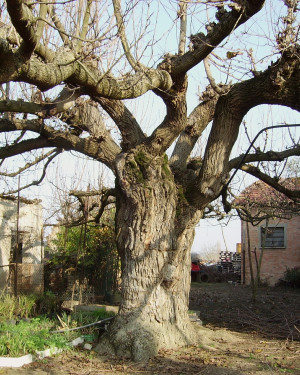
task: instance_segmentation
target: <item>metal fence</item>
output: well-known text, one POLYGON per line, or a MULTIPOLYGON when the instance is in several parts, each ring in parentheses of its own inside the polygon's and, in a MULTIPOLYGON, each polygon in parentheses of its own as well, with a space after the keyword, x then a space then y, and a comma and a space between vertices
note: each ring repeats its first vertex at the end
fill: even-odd
POLYGON ((5 291, 11 294, 17 295, 22 294, 42 294, 44 291, 44 265, 42 264, 13 263, 7 265, 1 266, 0 271, 0 288, 5 291))

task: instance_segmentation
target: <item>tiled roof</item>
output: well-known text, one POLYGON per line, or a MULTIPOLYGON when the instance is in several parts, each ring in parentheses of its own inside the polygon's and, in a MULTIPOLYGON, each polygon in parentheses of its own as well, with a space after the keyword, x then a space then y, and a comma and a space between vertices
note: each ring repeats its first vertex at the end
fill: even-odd
MULTIPOLYGON (((245 189, 234 201, 235 205, 241 206, 247 209, 258 208, 265 212, 272 210, 279 211, 294 211, 298 209, 300 210, 300 203, 296 203, 291 199, 284 194, 271 187, 267 184, 259 180, 254 183, 245 189)), ((300 190, 300 178, 288 178, 283 180, 279 181, 280 185, 281 185, 290 190, 300 190)))

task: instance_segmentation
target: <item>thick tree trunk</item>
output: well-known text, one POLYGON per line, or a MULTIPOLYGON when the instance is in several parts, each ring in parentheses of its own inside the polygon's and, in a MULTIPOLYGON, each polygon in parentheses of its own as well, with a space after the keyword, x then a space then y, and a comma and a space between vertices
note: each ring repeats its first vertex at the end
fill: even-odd
POLYGON ((166 159, 162 157, 151 159, 142 151, 138 150, 134 153, 122 155, 117 164, 119 193, 116 224, 118 245, 122 261, 122 295, 119 313, 97 348, 102 351, 109 350, 120 356, 129 356, 135 360, 140 361, 156 354, 160 348, 171 348, 194 343, 195 339, 192 326, 188 317, 188 304, 190 284, 190 250, 194 236, 194 228, 200 217, 200 213, 188 208, 184 196, 175 184, 166 159))

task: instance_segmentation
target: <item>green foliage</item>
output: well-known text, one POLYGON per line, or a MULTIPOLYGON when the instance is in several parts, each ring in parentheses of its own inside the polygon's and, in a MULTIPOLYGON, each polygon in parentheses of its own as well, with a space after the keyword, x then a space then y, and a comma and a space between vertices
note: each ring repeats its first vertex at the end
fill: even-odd
POLYGON ((290 283, 292 286, 300 288, 300 268, 298 267, 294 267, 296 268, 289 269, 289 268, 285 271, 284 276, 284 280, 290 283))
POLYGON ((43 295, 38 296, 36 300, 36 310, 38 314, 50 315, 59 311, 61 307, 61 302, 60 298, 50 291, 46 291, 43 295))
POLYGON ((17 313, 20 318, 27 318, 31 316, 34 312, 34 311, 36 304, 36 296, 32 295, 19 295, 17 299, 17 306, 18 310, 17 313))
MULTIPOLYGON (((89 312, 75 312, 71 314, 62 313, 62 314, 59 318, 60 323, 62 328, 65 329, 80 327, 93 323, 97 321, 111 317, 115 315, 115 313, 110 311, 110 313, 103 308, 95 311, 89 312)), ((80 334, 93 334, 95 331, 95 326, 91 326, 80 330, 80 334)))
POLYGON ((25 319, 36 316, 38 314, 49 315, 55 313, 60 310, 61 300, 52 292, 48 291, 41 295, 20 295, 17 297, 4 293, 0 297, 0 323, 5 322, 10 320, 14 320, 25 319))
POLYGON ((33 353, 37 350, 43 350, 47 348, 67 348, 70 341, 76 334, 54 334, 49 331, 55 328, 55 322, 45 318, 34 318, 29 322, 21 321, 16 325, 5 323, 0 323, 0 356, 5 356, 18 357, 29 353, 33 353))
POLYGON ((78 325, 78 326, 83 325, 89 324, 99 320, 105 319, 111 317, 115 315, 115 313, 111 311, 106 311, 106 309, 105 308, 90 312, 77 312, 72 314, 72 319, 76 321, 78 325))
MULTIPOLYGON (((49 319, 45 317, 39 317, 30 319, 30 322, 21 320, 16 324, 12 324, 8 322, 4 322, 0 323, 0 356, 7 356, 16 357, 31 353, 35 353, 36 349, 40 351, 49 348, 68 348, 68 343, 72 340, 80 335, 90 335, 93 339, 95 331, 95 326, 85 328, 81 330, 61 333, 52 333, 58 326, 58 321, 49 319)), ((65 329, 80 327, 115 315, 113 312, 107 312, 104 308, 91 312, 77 312, 70 315, 63 313, 59 318, 59 322, 62 328, 65 329)))
POLYGON ((117 249, 116 245, 113 219, 106 218, 107 225, 103 225, 95 226, 91 225, 66 228, 62 227, 54 242, 57 249, 53 255, 49 265, 50 268, 61 266, 64 271, 75 271, 79 280, 87 279, 90 285, 96 288, 99 293, 103 293, 107 290, 113 290, 114 284, 118 270, 119 264, 117 249))
POLYGON ((178 195, 179 203, 186 204, 187 204, 187 200, 182 186, 178 186, 177 191, 178 195))
POLYGON ((3 293, 0 297, 0 323, 5 321, 14 319, 19 318, 28 318, 34 315, 36 306, 36 301, 37 297, 33 295, 21 295, 17 297, 7 294, 3 293))

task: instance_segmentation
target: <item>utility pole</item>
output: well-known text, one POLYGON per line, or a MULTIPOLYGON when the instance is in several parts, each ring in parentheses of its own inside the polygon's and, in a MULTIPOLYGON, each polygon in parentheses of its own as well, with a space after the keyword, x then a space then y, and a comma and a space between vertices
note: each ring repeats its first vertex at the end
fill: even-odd
POLYGON ((18 177, 18 189, 17 208, 17 212, 16 231, 16 239, 15 258, 15 265, 14 284, 14 294, 16 298, 18 295, 18 270, 19 250, 19 228, 20 208, 20 174, 18 177))

